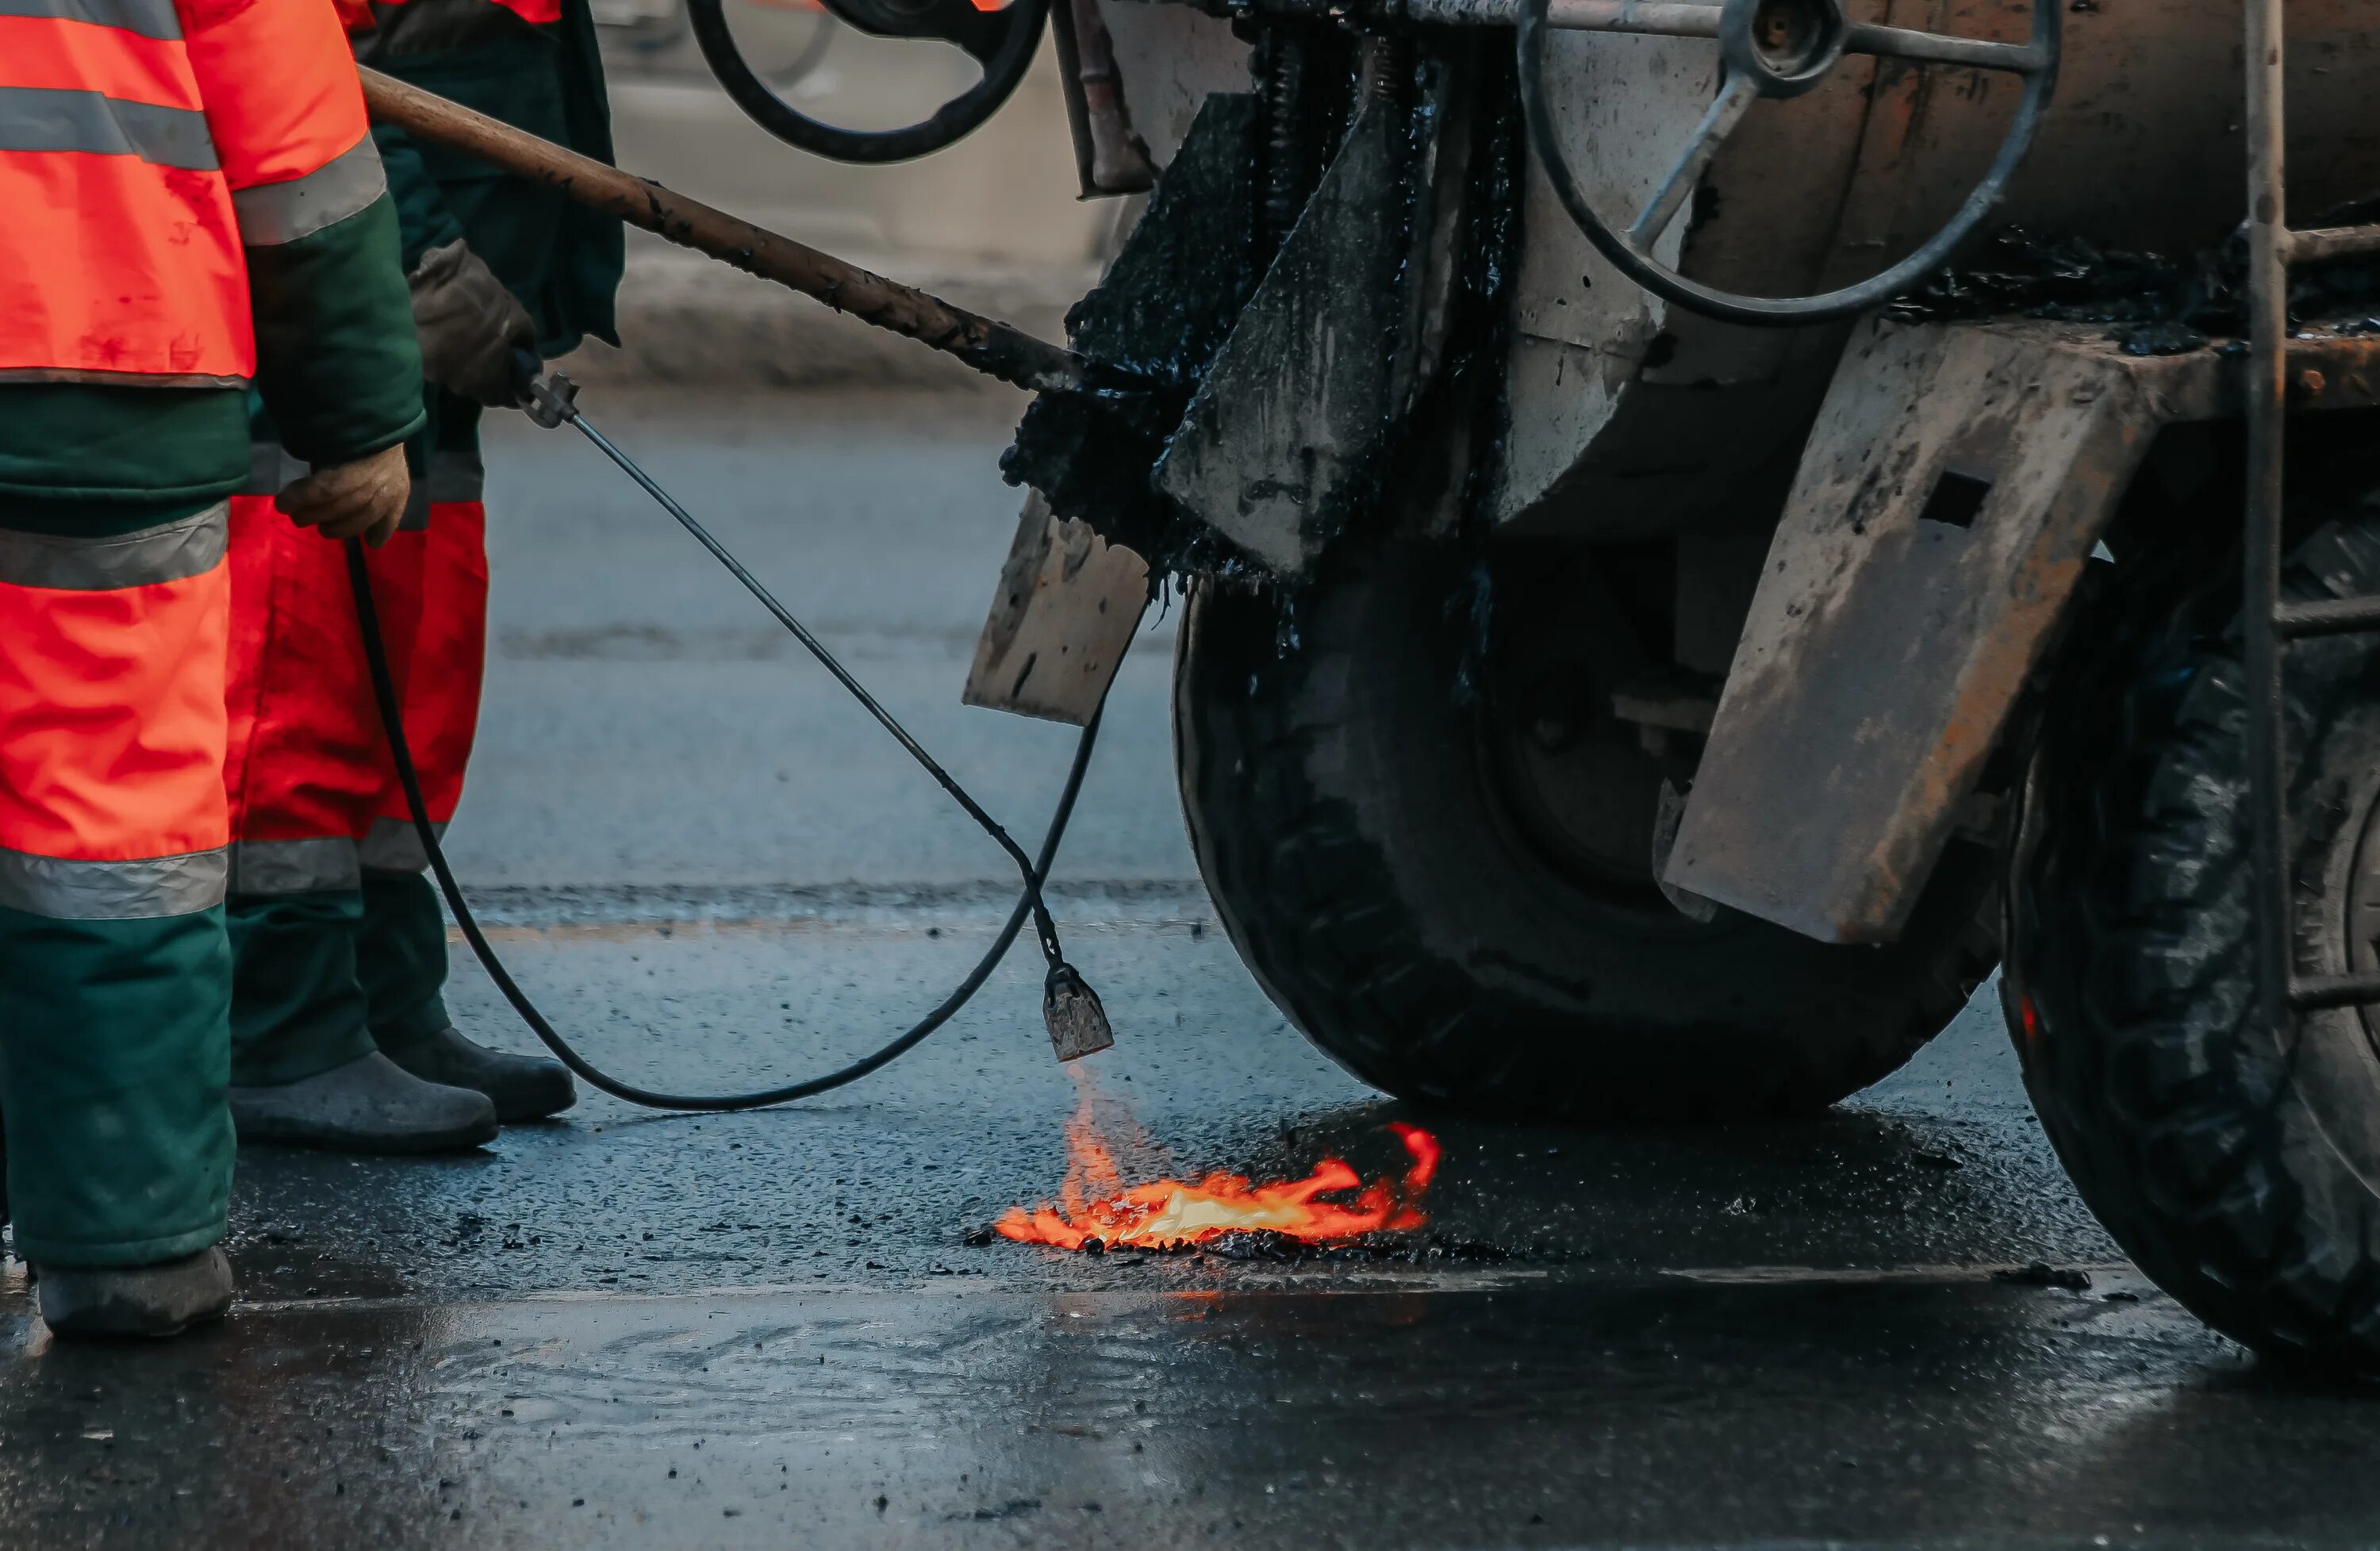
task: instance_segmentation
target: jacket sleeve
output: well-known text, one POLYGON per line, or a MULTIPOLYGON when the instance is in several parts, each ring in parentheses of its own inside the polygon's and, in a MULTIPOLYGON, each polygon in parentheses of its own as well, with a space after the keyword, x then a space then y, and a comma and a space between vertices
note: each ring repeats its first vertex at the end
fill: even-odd
POLYGON ((465 238, 463 227, 424 163, 419 145, 401 128, 383 125, 372 129, 384 165, 389 194, 396 211, 403 271, 410 275, 428 250, 465 238))
POLYGON ((405 440, 423 424, 419 359, 398 250, 397 217, 379 153, 370 131, 356 70, 334 7, 322 0, 176 0, 211 134, 230 188, 246 254, 257 348, 256 385, 293 455, 318 465, 349 461, 405 440))

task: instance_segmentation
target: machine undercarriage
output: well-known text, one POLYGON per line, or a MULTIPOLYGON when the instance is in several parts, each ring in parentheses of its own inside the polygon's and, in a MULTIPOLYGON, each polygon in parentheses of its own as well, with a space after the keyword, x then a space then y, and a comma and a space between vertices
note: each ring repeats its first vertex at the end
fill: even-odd
MULTIPOLYGON (((1734 1119, 1817 1110, 1892 1071, 1993 972, 2037 1109, 2083 1195, 2139 1264, 2204 1317, 2263 1351, 2380 1365, 2380 951, 2368 919, 2380 892, 2380 486, 2367 453, 2380 382, 2361 263, 2380 233, 2350 224, 2292 232, 2283 211, 2345 207, 2380 188, 2380 144, 2357 132, 2374 41, 2345 5, 2301 6, 2285 57, 2277 0, 2252 0, 2245 82, 2237 10, 2205 0, 2110 8, 1943 0, 1404 0, 1344 7, 1024 0, 993 17, 829 0, 854 26, 958 43, 996 80, 1048 11, 1066 73, 1085 196, 1148 193, 1103 281, 1069 315, 1070 355, 900 302, 892 325, 1037 389, 1002 469, 1032 492, 966 691, 971 702, 1087 722, 1152 592, 1187 588, 1173 698, 1177 773, 1200 870, 1244 960, 1298 1027, 1374 1085, 1452 1110, 1575 1121, 1734 1119), (2058 259, 2029 293, 1978 239, 2012 224, 2058 259)), ((905 138, 843 148, 856 161, 917 153, 986 111, 978 91, 905 138)), ((738 100, 797 144, 816 141, 747 81, 738 100)))

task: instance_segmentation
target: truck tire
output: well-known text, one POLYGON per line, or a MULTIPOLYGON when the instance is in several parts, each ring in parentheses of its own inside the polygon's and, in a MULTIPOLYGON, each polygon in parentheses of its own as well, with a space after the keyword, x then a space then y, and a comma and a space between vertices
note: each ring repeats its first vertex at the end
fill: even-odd
MULTIPOLYGON (((2256 1000, 2248 786, 2240 738, 2247 701, 2232 585, 2186 602, 2137 587, 2109 588, 2081 622, 2079 650, 2048 695, 2009 853, 2005 1012, 2037 1115, 2083 1200, 2142 1269, 2206 1323, 2262 1353, 2348 1370, 2380 1368, 2380 1038, 2370 1009, 2304 1013, 2293 1031, 2267 1027, 2256 1000)), ((2288 652, 2284 704, 2295 764, 2289 797, 2299 973, 2372 968, 2380 875, 2380 640, 2342 636, 2300 643, 2288 652)), ((2380 525, 2366 521, 2322 528, 2293 552, 2284 585, 2297 598, 2380 591, 2380 525)))
MULTIPOLYGON (((1586 879, 1552 863, 1513 823, 1481 746, 1497 686, 1475 685, 1475 615, 1463 588, 1476 564, 1449 546, 1412 542, 1343 558, 1286 613, 1272 594, 1203 583, 1193 589, 1177 649, 1174 714, 1177 772, 1192 843, 1222 923, 1259 984, 1301 1031, 1360 1079, 1404 1100, 1481 1117, 1590 1121, 1685 1121, 1816 1111, 1891 1072, 1949 1021, 1993 963, 1989 854, 1954 856, 1901 943, 1881 949, 1828 946, 1730 911, 1698 923, 1653 887, 1649 844, 1633 879, 1586 879)), ((1654 794, 1634 787, 1585 795, 1642 805, 1654 794)), ((1601 615, 1572 597, 1572 619, 1601 615)))

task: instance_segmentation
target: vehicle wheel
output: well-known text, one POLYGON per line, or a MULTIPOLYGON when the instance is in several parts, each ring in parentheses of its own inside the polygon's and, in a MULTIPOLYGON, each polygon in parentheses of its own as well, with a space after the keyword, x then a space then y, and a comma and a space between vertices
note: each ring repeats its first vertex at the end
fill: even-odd
MULTIPOLYGON (((2268 1028, 2258 1014, 2252 964, 2250 820, 2241 733, 2247 700, 2233 588, 2185 604, 2132 585, 2099 599, 2080 626, 2088 646, 2048 696, 2009 856, 2005 1010, 2038 1116, 2084 1201, 2145 1272, 2208 1324, 2264 1353, 2367 1368, 2380 1366, 2380 1022, 2372 1009, 2306 1013, 2294 1031, 2268 1028)), ((2372 968, 2380 920, 2380 641, 2350 636, 2301 643, 2288 653, 2286 715, 2295 762, 2289 801, 2299 972, 2372 968)), ((2298 598, 2380 591, 2380 525, 2363 521, 2322 528, 2293 553, 2285 585, 2298 598)))
POLYGON ((1273 594, 1202 582, 1192 594, 1178 648, 1174 709, 1177 773, 1199 866, 1231 937, 1263 988, 1301 1030, 1363 1080, 1402 1098, 1486 1116, 1585 1121, 1719 1119, 1814 1112, 1892 1072, 1946 1023, 1992 965, 1988 853, 1959 845, 1901 944, 1876 949, 1828 946, 1730 911, 1698 923, 1667 902, 1652 882, 1653 830, 1663 782, 1690 783, 1698 737, 1660 742, 1611 715, 1611 687, 1651 656, 1639 642, 1668 636, 1630 621, 1627 599, 1578 547, 1508 550, 1490 572, 1451 547, 1412 541, 1342 559, 1285 613, 1273 594), (1479 585, 1493 589, 1490 640, 1476 642, 1479 585))

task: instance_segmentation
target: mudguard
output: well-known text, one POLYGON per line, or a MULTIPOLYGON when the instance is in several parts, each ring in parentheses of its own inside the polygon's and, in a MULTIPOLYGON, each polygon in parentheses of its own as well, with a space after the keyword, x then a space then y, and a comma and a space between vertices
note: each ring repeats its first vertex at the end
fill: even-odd
MULTIPOLYGON (((2131 357, 2097 327, 2027 321, 1902 326, 1872 321, 1854 333, 1812 433, 1736 650, 1663 878, 1670 886, 1825 940, 1877 943, 1896 937, 1946 845, 2027 680, 2043 664, 2095 548, 2159 429, 2237 413, 2240 362, 2206 348, 2171 357, 2131 357)), ((2373 343, 2338 337, 2292 342, 2292 373, 2326 406, 2371 401, 2373 343)))

